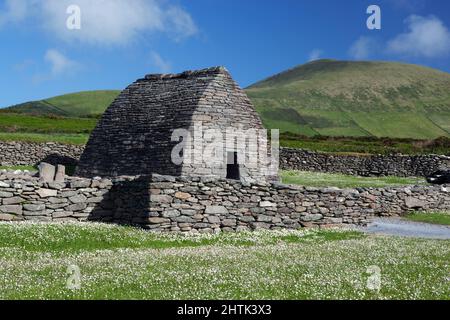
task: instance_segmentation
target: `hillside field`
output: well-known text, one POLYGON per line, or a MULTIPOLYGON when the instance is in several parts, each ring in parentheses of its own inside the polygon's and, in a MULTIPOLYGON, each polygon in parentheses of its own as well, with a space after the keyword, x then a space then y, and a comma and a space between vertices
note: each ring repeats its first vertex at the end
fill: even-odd
POLYGON ((86 144, 90 133, 94 128, 98 119, 90 118, 71 118, 51 116, 35 116, 27 114, 17 114, 0 112, 0 141, 17 141, 40 142, 56 142, 74 144, 86 144))
MULTIPOLYGON (((445 154, 450 155, 450 138, 443 137, 432 140, 398 139, 392 138, 357 137, 326 137, 320 136, 312 137, 285 133, 280 136, 280 145, 284 147, 298 148, 322 152, 362 154, 389 154, 393 153, 414 154, 445 154)), ((0 141, 56 142, 82 145, 87 143, 90 134, 99 119, 93 118, 72 118, 52 116, 34 116, 27 114, 12 114, 2 111, 0 115, 0 141)))
POLYGON ((441 136, 450 136, 450 74, 429 68, 404 63, 322 60, 318 60, 286 71, 250 86, 247 91, 261 116, 266 127, 271 128, 278 128, 282 131, 309 136, 319 135, 326 136, 364 136, 402 138, 431 139, 441 136))
MULTIPOLYGON (((445 154, 450 155, 450 138, 443 137, 433 140, 400 139, 364 137, 312 137, 289 134, 281 134, 280 139, 280 145, 284 147, 298 148, 322 152, 362 154, 389 154, 393 153, 414 154, 445 154)), ((72 118, 41 116, 33 116, 25 114, 12 114, 0 112, 0 141, 54 142, 82 145, 87 143, 90 133, 94 128, 98 120, 94 118, 72 118)))
MULTIPOLYGON (((259 82, 246 89, 266 127, 280 129, 282 146, 329 152, 372 153, 433 153, 450 154, 450 74, 436 70, 414 65, 389 62, 357 62, 326 60, 318 60, 286 71, 259 82)), ((89 135, 101 115, 121 91, 115 90, 79 92, 21 104, 0 110, 0 139, 43 142, 50 141, 80 144, 86 143, 89 135)))
POLYGON ((3 112, 10 112, 42 116, 51 115, 70 117, 97 117, 102 114, 118 95, 121 92, 117 90, 105 90, 101 91, 87 91, 63 95, 39 101, 33 101, 9 107, 3 112))

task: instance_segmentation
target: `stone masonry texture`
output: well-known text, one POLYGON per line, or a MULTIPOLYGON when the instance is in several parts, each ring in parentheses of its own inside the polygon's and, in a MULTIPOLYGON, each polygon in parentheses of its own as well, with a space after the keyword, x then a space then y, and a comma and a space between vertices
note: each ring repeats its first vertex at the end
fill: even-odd
POLYGON ((298 149, 282 148, 280 154, 280 168, 293 170, 338 173, 363 176, 400 176, 404 177, 413 176, 426 176, 440 169, 450 168, 450 157, 441 155, 358 155, 340 155, 325 153, 314 152, 298 149))
MULTIPOLYGON (((171 158, 172 149, 180 142, 170 141, 174 129, 185 129, 191 131, 196 123, 201 123, 203 130, 217 129, 225 136, 227 128, 247 130, 252 129, 263 129, 262 122, 246 94, 235 82, 223 66, 196 71, 188 71, 180 74, 148 75, 132 84, 122 92, 106 111, 93 132, 77 167, 76 174, 80 176, 89 177, 99 176, 112 177, 123 175, 151 174, 156 173, 177 176, 207 176, 226 177, 226 152, 238 152, 237 148, 223 150, 224 159, 216 168, 210 162, 206 161, 194 162, 190 164, 175 165, 171 158)), ((241 169, 241 176, 260 180, 265 178, 258 167, 253 168, 243 165, 241 169)))
POLYGON ((42 162, 46 162, 55 165, 60 164, 68 166, 76 166, 85 146, 64 144, 51 142, 45 143, 12 142, 6 142, 0 141, 0 165, 5 166, 36 165, 42 162))
POLYGON ((63 183, 44 183, 37 178, 26 175, 7 173, 0 173, 0 221, 98 221, 134 225, 160 232, 201 232, 201 233, 263 229, 292 229, 317 226, 324 227, 345 224, 365 225, 372 217, 399 215, 416 210, 429 211, 450 209, 450 186, 414 186, 390 188, 362 188, 352 189, 318 188, 291 186, 274 183, 251 184, 233 180, 220 180, 203 177, 195 177, 189 178, 157 175, 130 177, 117 177, 112 180, 108 179, 69 178, 63 183))
MULTIPOLYGON (((322 172, 339 173, 364 176, 425 176, 436 171, 441 168, 450 168, 450 157, 439 155, 383 155, 361 156, 336 155, 297 149, 281 148, 280 157, 280 169, 322 172)), ((55 165, 59 164, 75 166, 84 150, 83 146, 54 143, 0 142, 0 165, 4 166, 21 165, 35 165, 41 162, 47 162, 55 165)))

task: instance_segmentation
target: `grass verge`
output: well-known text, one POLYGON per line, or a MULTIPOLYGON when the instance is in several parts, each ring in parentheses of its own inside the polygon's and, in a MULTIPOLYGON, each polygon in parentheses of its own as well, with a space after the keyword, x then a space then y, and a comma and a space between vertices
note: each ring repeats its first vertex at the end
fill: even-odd
POLYGON ((280 145, 284 147, 304 149, 313 151, 337 154, 359 155, 384 154, 394 154, 398 153, 405 154, 450 154, 450 137, 442 137, 434 139, 426 140, 391 138, 359 137, 340 137, 320 136, 310 137, 286 133, 280 135, 280 145))
POLYGON ((0 166, 0 170, 3 169, 19 170, 23 170, 36 171, 37 169, 36 167, 32 166, 0 166))
POLYGON ((434 224, 445 225, 450 225, 450 212, 418 212, 416 213, 412 213, 410 214, 405 216, 405 218, 412 221, 428 223, 434 224))
POLYGON ((0 132, 15 132, 42 133, 46 134, 55 133, 78 134, 82 133, 87 134, 93 130, 97 122, 97 119, 75 118, 34 116, 2 112, 0 115, 0 132))
POLYGON ((88 134, 67 134, 55 133, 51 134, 31 133, 20 133, 0 132, 0 141, 17 141, 41 143, 52 142, 56 142, 68 144, 83 145, 87 143, 89 136, 88 134))
POLYGON ((367 187, 393 187, 407 185, 417 185, 426 184, 425 179, 414 177, 397 177, 393 176, 381 177, 364 177, 339 174, 300 171, 291 170, 281 171, 282 183, 316 187, 333 187, 344 188, 367 187))

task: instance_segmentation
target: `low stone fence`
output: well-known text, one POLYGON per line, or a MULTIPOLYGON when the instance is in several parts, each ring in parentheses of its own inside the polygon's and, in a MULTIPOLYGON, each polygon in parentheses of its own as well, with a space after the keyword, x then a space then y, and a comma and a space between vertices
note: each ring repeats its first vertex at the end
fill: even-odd
MULTIPOLYGON (((366 156, 336 155, 309 151, 298 149, 281 148, 280 157, 280 168, 288 170, 294 170, 339 173, 364 176, 425 176, 436 171, 441 168, 450 167, 450 157, 435 155, 420 155, 416 156, 398 155, 383 155, 366 156)), ((4 166, 13 165, 35 165, 41 162, 46 162, 54 165, 59 164, 70 166, 76 166, 85 146, 53 143, 0 142, 0 165, 4 166)))
POLYGON ((151 177, 122 177, 113 181, 106 179, 85 179, 69 178, 63 183, 44 183, 33 177, 8 174, 2 174, 0 178, 0 220, 5 221, 88 221, 98 221, 137 225, 156 231, 184 231, 207 232, 251 230, 263 228, 268 229, 294 228, 346 224, 354 224, 365 225, 373 216, 386 216, 403 214, 415 210, 450 210, 450 186, 416 186, 392 188, 363 188, 342 190, 334 188, 317 188, 290 186, 278 184, 243 184, 237 181, 227 180, 189 179, 155 175, 151 177))
POLYGON ((72 166, 76 165, 84 149, 84 146, 55 143, 51 142, 45 143, 11 142, 4 142, 0 141, 0 166, 7 166, 34 165, 45 162, 55 165, 59 164, 68 166, 72 166))
POLYGON ((338 155, 326 153, 313 152, 299 149, 282 148, 280 154, 280 166, 282 169, 293 170, 322 172, 337 173, 341 173, 350 175, 369 176, 400 176, 404 177, 413 176, 426 176, 442 168, 450 168, 450 157, 439 155, 360 155, 338 155))
POLYGON ((58 182, 44 183, 37 178, 26 175, 4 174, 0 176, 0 221, 20 221, 24 220, 37 221, 66 221, 75 220, 84 221, 88 219, 92 211, 96 208, 97 204, 108 198, 108 192, 112 185, 112 181, 104 179, 94 180, 70 178, 64 182, 58 182))

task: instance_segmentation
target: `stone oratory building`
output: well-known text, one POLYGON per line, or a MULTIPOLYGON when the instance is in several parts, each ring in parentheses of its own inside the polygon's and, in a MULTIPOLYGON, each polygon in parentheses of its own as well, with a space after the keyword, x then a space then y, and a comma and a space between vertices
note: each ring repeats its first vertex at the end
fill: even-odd
POLYGON ((100 176, 105 177, 144 175, 156 174, 178 176, 207 176, 248 181, 270 180, 267 173, 267 138, 260 118, 246 94, 236 83, 224 67, 214 67, 196 71, 188 71, 178 74, 162 74, 148 75, 138 80, 125 89, 107 109, 92 134, 76 169, 76 175, 84 177, 100 176), (222 141, 213 148, 209 143, 222 141))

